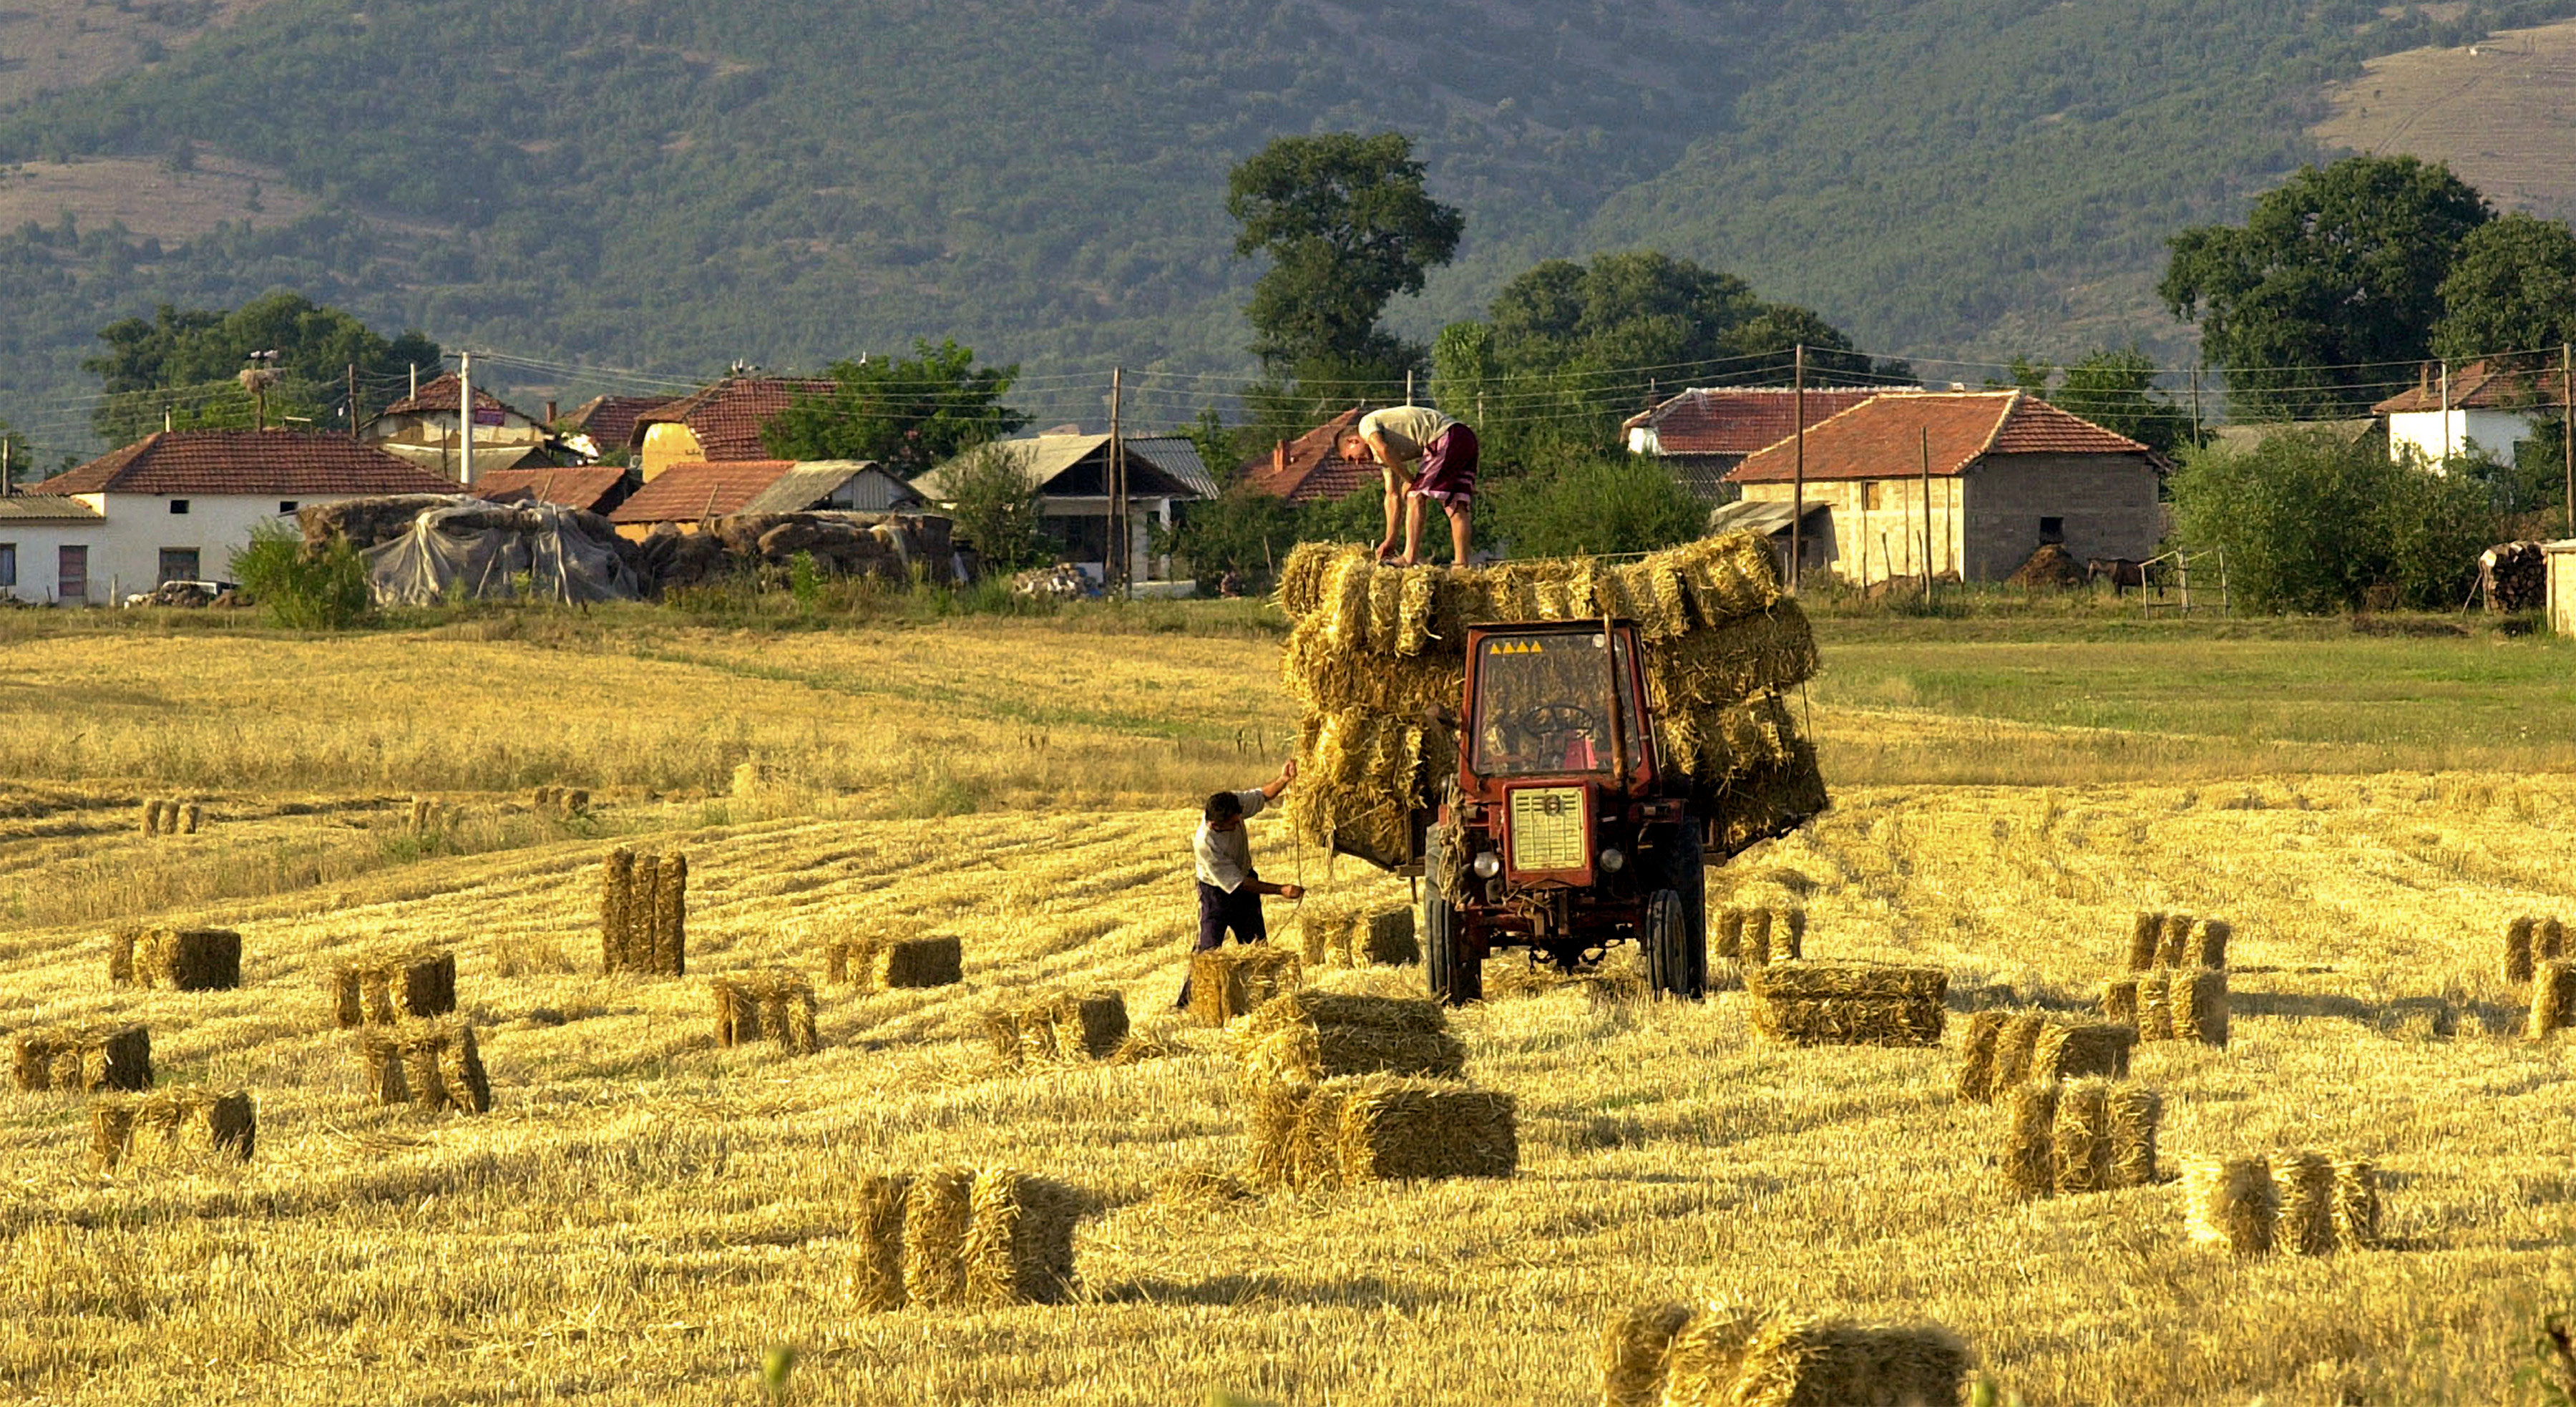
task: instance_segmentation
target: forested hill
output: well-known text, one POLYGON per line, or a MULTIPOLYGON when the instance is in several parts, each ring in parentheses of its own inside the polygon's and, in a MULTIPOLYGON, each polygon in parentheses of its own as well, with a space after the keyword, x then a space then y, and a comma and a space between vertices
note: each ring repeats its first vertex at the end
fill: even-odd
POLYGON ((1413 335, 1477 311, 1498 285, 1538 258, 1649 244, 1748 276, 1765 296, 1806 302, 1875 350, 2075 351, 2096 342, 2175 336, 2143 291, 2176 225, 2229 215, 2300 159, 2317 86, 2372 55, 2576 12, 2576 0, 2382 8, 2361 0, 1588 0, 1416 0, 1402 5, 1312 0, 374 0, 265 0, 120 76, 0 109, 0 209, 36 219, 0 240, 0 414, 36 428, 57 423, 97 326, 164 301, 218 307, 281 285, 444 340, 692 375, 741 358, 780 368, 944 334, 1047 373, 1125 364, 1228 373, 1246 366, 1239 310, 1253 270, 1231 259, 1225 171, 1278 133, 1395 127, 1412 135, 1440 194, 1469 212, 1462 257, 1398 316, 1413 335), (84 204, 84 171, 167 186, 171 201, 84 204), (59 187, 75 222, 29 205, 59 187))

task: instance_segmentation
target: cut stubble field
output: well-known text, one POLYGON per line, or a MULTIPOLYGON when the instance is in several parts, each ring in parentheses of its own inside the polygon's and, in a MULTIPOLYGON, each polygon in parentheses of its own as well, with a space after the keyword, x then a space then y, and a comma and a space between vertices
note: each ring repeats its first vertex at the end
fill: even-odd
MULTIPOLYGON (((53 1402, 757 1402, 764 1350, 796 1345, 796 1402, 1190 1402, 1217 1386, 1285 1403, 1590 1401, 1598 1326, 1639 1301, 1706 1297, 1958 1329, 1988 1375, 2031 1402, 2511 1403, 2539 1314, 2576 1296, 2576 1091, 2566 1045, 2524 1041, 2499 942, 2514 914, 2576 911, 2565 833, 2576 798, 2576 653, 2544 641, 2274 638, 2074 626, 2036 640, 1966 622, 1821 622, 1826 669, 1808 699, 1836 809, 1712 875, 1715 895, 1806 907, 1809 955, 1933 963, 1952 973, 1950 1041, 1941 1051, 1779 1048, 1750 1031, 1741 990, 1693 1006, 1529 982, 1455 1018, 1473 1080, 1519 1100, 1518 1177, 1190 1202, 1156 1190, 1166 1173, 1241 1162, 1245 1098, 1228 1041, 1168 1014, 1190 931, 1189 799, 1269 775, 1290 723, 1264 636, 1077 617, 893 631, 764 635, 556 623, 482 641, 459 629, 304 640, 256 632, 23 631, 0 649, 0 1028, 115 1016, 149 1023, 161 1081, 249 1088, 259 1101, 259 1152, 238 1170, 91 1172, 80 1106, 61 1095, 0 1094, 0 1382, 53 1402), (2166 1157, 2328 1151, 2386 1169, 2388 1249, 2238 1261, 2188 1241, 2174 1185, 2020 1202, 1998 1168, 2005 1114, 1951 1094, 1963 1010, 2008 1004, 2076 1011, 2112 976, 2136 909, 2187 910, 2235 922, 2235 1032, 2227 1049, 2143 1045, 2136 1072, 2167 1099, 2166 1157), (947 1162, 1019 1165, 1085 1189, 1076 1303, 997 1310, 858 1312, 860 1178, 947 1162), (371 1105, 325 988, 333 963, 393 939, 447 944, 496 1092, 491 1115, 438 1117, 371 1105), (962 986, 875 994, 821 986, 819 1055, 718 1047, 705 976, 756 966, 819 968, 825 940, 858 934, 962 936, 962 986), (987 1063, 975 1017, 986 1002, 1054 986, 1119 988, 1158 1055, 1130 1064, 1002 1072, 987 1063), (596 867, 617 841, 690 855, 689 979, 597 976, 596 867), (245 936, 243 987, 216 993, 120 992, 105 981, 110 928, 173 921, 222 923, 245 936), (198 835, 141 836, 138 803, 165 794, 206 804, 198 835), (526 805, 527 786, 589 787, 593 813, 567 820, 526 805), (457 808, 443 833, 410 835, 402 804, 417 792, 457 808)), ((1402 903, 1403 883, 1296 851, 1256 820, 1262 869, 1339 902, 1402 903)), ((1366 990, 1418 990, 1418 970, 1329 974, 1366 990)))

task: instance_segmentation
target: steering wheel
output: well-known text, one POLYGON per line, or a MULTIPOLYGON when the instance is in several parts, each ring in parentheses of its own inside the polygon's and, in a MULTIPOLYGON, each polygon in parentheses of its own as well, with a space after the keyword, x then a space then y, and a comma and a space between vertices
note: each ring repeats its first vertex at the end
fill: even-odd
POLYGON ((1541 738, 1571 734, 1601 736, 1603 731, 1598 715, 1580 706, 1560 703, 1538 706, 1525 710, 1514 719, 1514 724, 1526 736, 1541 738))

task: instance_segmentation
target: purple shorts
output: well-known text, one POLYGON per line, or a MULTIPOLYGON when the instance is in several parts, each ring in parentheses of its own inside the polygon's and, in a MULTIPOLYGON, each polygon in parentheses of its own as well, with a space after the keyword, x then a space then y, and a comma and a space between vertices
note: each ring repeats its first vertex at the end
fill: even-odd
POLYGON ((1449 427, 1425 446, 1420 467, 1409 488, 1410 495, 1458 507, 1469 506, 1473 496, 1479 461, 1479 443, 1472 428, 1460 422, 1449 427))

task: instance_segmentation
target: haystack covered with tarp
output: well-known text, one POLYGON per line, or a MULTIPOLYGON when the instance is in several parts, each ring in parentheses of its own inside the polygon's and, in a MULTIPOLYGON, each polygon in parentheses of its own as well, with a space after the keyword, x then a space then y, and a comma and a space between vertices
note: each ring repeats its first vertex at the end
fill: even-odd
POLYGON ((650 589, 633 568, 612 525, 599 515, 542 502, 507 504, 464 498, 417 510, 406 530, 364 549, 373 595, 378 604, 426 605, 448 600, 528 596, 570 603, 639 599, 650 589))
POLYGON ((1588 558, 1537 560, 1466 569, 1379 566, 1360 545, 1307 544, 1289 555, 1277 596, 1293 627, 1283 652, 1283 677, 1301 706, 1298 785, 1289 791, 1288 816, 1301 840, 1382 863, 1410 853, 1412 812, 1435 803, 1440 784, 1457 769, 1456 718, 1463 692, 1467 626, 1619 617, 1638 624, 1662 765, 1687 777, 1697 812, 1713 820, 1713 861, 1787 831, 1828 805, 1812 746, 1782 695, 1815 673, 1818 656, 1804 615, 1781 593, 1769 553, 1752 533, 1733 533, 1615 564, 1588 558))

